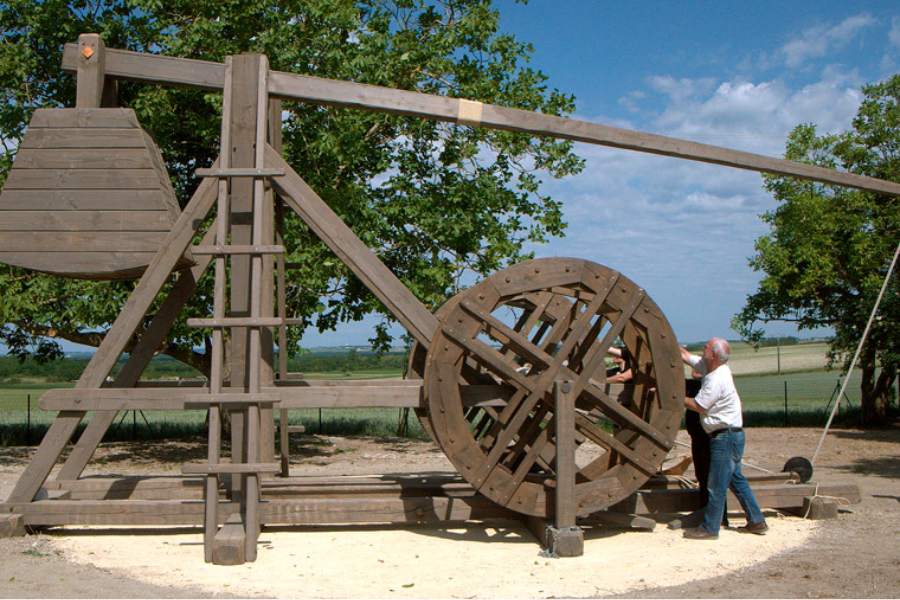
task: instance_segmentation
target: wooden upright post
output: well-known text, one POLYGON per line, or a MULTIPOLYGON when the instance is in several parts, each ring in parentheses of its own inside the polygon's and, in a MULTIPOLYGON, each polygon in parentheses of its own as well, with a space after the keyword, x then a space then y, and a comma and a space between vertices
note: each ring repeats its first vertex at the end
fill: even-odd
POLYGON ((554 419, 556 426, 556 455, 554 463, 556 474, 555 515, 554 550, 559 557, 583 556, 584 548, 583 530, 576 526, 575 483, 576 468, 575 455, 576 448, 575 439, 575 404, 574 381, 555 381, 554 387, 555 403, 554 419))
POLYGON ((105 46, 99 34, 81 34, 79 38, 79 53, 77 75, 76 108, 100 108, 102 100, 105 82, 105 46))

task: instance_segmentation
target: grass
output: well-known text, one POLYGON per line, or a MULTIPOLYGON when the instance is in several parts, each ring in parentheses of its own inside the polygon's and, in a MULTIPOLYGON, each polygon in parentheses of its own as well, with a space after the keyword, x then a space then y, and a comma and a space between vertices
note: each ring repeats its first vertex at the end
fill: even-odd
MULTIPOLYGON (((776 374, 778 363, 777 348, 766 348, 756 351, 744 344, 735 344, 730 364, 736 375, 736 385, 743 401, 745 423, 749 426, 800 426, 823 427, 827 419, 827 409, 840 377, 840 371, 825 371, 827 346, 824 342, 781 347, 781 374, 776 374), (785 410, 785 384, 787 388, 787 410, 785 410)), ((42 438, 57 413, 41 411, 37 405, 38 398, 49 388, 72 387, 72 383, 20 382, 0 383, 0 446, 33 444, 42 438), (31 398, 30 424, 27 404, 29 394, 31 398)), ((309 433, 327 435, 395 436, 401 428, 402 411, 395 409, 306 409, 291 411, 291 425, 303 425, 309 433)), ((109 441, 166 438, 172 439, 205 436, 205 411, 144 411, 121 414, 105 439, 109 441)), ((838 424, 853 425, 858 418, 860 372, 856 371, 851 380, 839 413, 838 424)), ((360 373, 306 373, 308 380, 349 380, 401 378, 400 370, 385 369, 360 373)), ((414 414, 407 417, 406 436, 427 437, 414 414)))

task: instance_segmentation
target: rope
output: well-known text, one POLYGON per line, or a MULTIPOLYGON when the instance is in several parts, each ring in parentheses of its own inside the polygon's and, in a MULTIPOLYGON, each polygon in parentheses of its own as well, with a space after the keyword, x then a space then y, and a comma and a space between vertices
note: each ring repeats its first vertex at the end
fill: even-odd
POLYGON ((818 456, 830 427, 840 405, 840 401, 844 394, 850 378, 877 312, 900 254, 900 242, 898 245, 874 306, 868 321, 846 375, 835 403, 819 441, 811 462, 814 466, 818 456))
POLYGON ((849 499, 841 497, 822 495, 818 495, 818 483, 816 483, 815 488, 814 495, 810 497, 808 506, 806 511, 802 518, 806 519, 811 511, 813 500, 817 498, 823 499, 834 500, 840 507, 847 508, 852 505, 849 499))

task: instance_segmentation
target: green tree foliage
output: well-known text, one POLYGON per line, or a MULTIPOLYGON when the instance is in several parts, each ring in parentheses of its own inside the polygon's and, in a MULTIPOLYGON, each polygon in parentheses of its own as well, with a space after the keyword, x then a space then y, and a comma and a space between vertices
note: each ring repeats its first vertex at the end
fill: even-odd
MULTIPOLYGON (((84 32, 100 33, 107 47, 217 61, 241 52, 266 53, 272 69, 476 100, 557 115, 573 110, 573 98, 545 87, 545 76, 525 66, 532 48, 503 33, 490 0, 229 0, 12 0, 1 4, 0 87, 5 95, 0 111, 0 134, 6 150, 0 160, 0 181, 4 180, 23 132, 35 108, 74 106, 75 80, 60 69, 62 47, 84 32)), ((460 284, 524 258, 523 244, 562 235, 565 227, 558 202, 541 193, 541 176, 562 177, 582 169, 570 143, 383 114, 294 103, 284 104, 284 157, 425 305, 433 309, 458 290, 460 284)), ((52 358, 58 351, 54 338, 97 346, 135 284, 95 283, 63 279, 2 267, 0 271, 0 338, 15 354, 52 358)), ((210 165, 218 153, 221 94, 121 81, 118 103, 135 110, 142 125, 154 135, 183 206, 198 184, 192 171, 210 165)), ((304 319, 304 327, 294 328, 291 349, 309 326, 324 330, 386 310, 298 218, 289 217, 286 224, 287 260, 300 267, 290 272, 287 295, 290 313, 304 319)), ((211 315, 211 284, 206 277, 163 351, 207 373, 207 332, 186 329, 185 318, 211 315)), ((374 331, 373 344, 388 347, 389 314, 374 331)))
MULTIPOLYGON (((756 241, 756 254, 749 260, 752 267, 766 275, 734 322, 746 338, 758 339, 762 332, 753 327, 757 321, 793 321, 802 329, 833 327, 835 334, 831 347, 831 360, 843 360, 845 369, 855 352, 900 238, 900 198, 771 176, 766 178, 766 187, 781 204, 762 217, 772 230, 756 241)), ((817 135, 815 125, 799 125, 789 137, 785 156, 789 159, 894 181, 900 181, 900 74, 882 83, 863 87, 865 98, 853 122, 852 130, 836 135, 817 135)), ((879 318, 868 337, 860 358, 863 425, 884 425, 900 358, 900 276, 895 272, 879 309, 879 318)))

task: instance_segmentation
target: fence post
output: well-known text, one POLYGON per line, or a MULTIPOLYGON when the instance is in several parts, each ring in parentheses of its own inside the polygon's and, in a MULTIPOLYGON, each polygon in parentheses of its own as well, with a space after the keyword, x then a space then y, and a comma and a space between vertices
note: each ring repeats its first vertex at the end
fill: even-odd
POLYGON ((26 438, 26 446, 31 446, 31 398, 29 393, 27 396, 27 415, 26 438))
POLYGON ((787 427, 788 425, 788 385, 787 380, 784 380, 784 426, 787 427))

